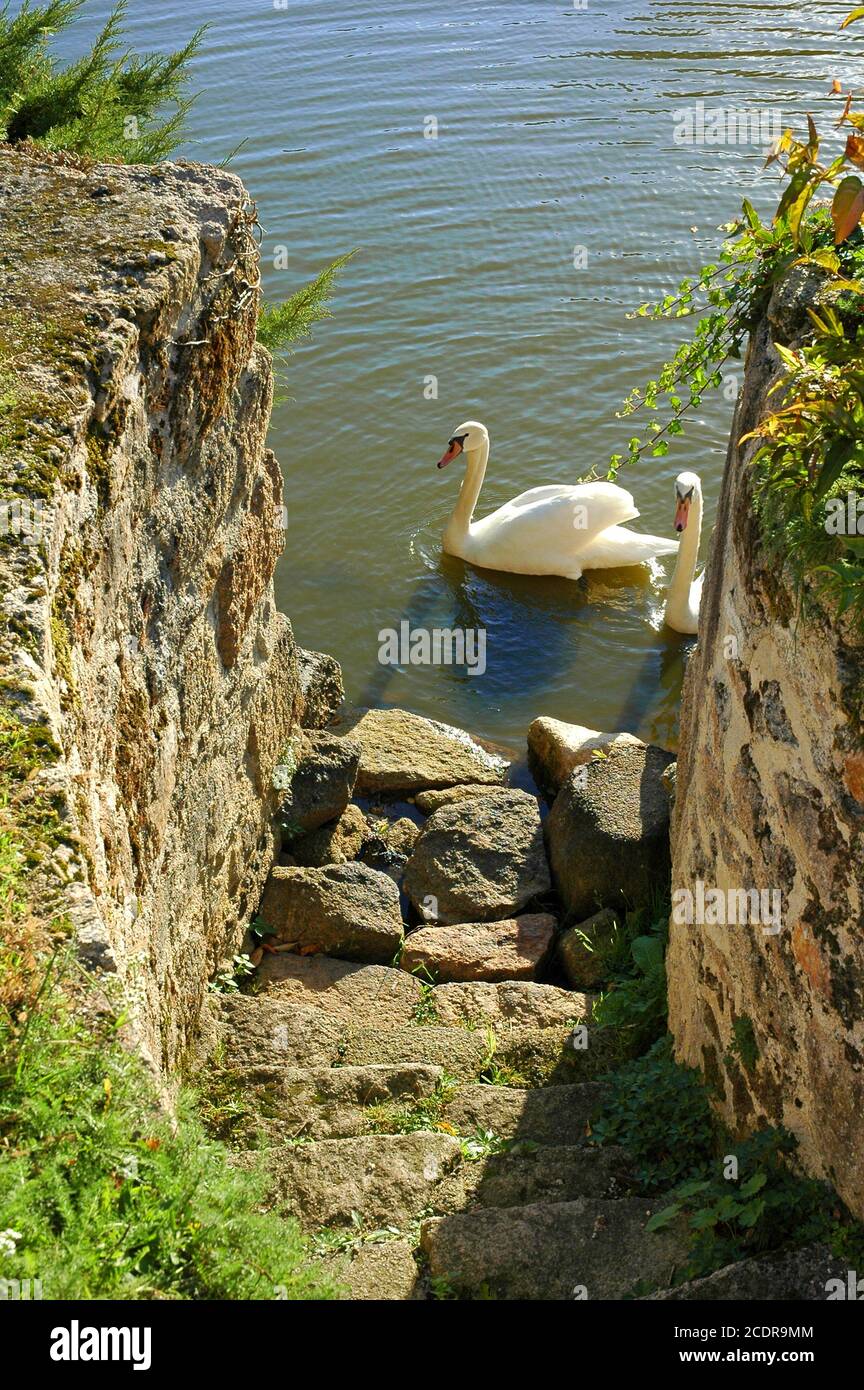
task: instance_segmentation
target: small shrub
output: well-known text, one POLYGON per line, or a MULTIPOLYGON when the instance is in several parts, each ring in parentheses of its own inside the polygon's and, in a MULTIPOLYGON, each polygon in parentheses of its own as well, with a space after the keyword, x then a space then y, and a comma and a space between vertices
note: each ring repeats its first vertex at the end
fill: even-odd
POLYGON ((592 1120, 592 1142, 602 1145, 615 1144, 625 1148, 634 1161, 636 1181, 648 1192, 669 1187, 697 1173, 702 1174, 715 1150, 714 1126, 708 1102, 698 1072, 677 1064, 673 1059, 671 1039, 667 1036, 656 1043, 644 1056, 626 1063, 609 1077, 610 1095, 601 1113, 592 1120))

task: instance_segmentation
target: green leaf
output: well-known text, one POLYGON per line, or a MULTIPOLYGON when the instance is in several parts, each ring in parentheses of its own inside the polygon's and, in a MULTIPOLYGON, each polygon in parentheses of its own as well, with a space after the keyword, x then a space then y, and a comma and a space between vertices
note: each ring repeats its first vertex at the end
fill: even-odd
POLYGON ((740 1189, 740 1195, 746 1199, 754 1195, 764 1187, 768 1179, 767 1174, 763 1171, 759 1171, 750 1178, 740 1189))
POLYGON ((847 464, 855 457, 858 450, 857 442, 846 438, 841 438, 833 443, 828 450, 824 462, 820 471, 815 493, 816 500, 823 498, 840 477, 847 464))
POLYGON ((654 1232, 659 1230, 668 1225, 680 1215, 681 1207, 677 1203, 668 1207, 653 1215, 646 1224, 645 1229, 650 1232, 654 1232))

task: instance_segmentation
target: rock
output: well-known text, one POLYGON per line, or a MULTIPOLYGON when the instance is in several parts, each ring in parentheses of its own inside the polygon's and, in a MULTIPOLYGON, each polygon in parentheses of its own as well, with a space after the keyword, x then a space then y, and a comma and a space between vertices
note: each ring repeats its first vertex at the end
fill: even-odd
POLYGON ((629 733, 606 733, 547 717, 539 717, 529 726, 527 738, 529 767, 537 784, 546 795, 554 797, 563 783, 576 767, 590 762, 597 751, 608 753, 611 749, 628 746, 645 747, 642 742, 629 733))
POLYGON ((337 1060, 344 1029, 337 1019, 329 1018, 320 1010, 286 1003, 273 997, 255 998, 237 994, 223 997, 216 1030, 224 1045, 227 1066, 243 1072, 249 1084, 257 1077, 263 1080, 277 1076, 292 1068, 331 1065, 337 1060))
POLYGON ((507 1208, 538 1202, 550 1203, 569 1202, 583 1198, 606 1198, 624 1195, 631 1184, 629 1165, 623 1151, 610 1148, 589 1149, 572 1146, 538 1147, 526 1142, 523 1153, 517 1141, 511 1150, 489 1155, 483 1163, 472 1164, 466 1188, 473 1204, 485 1207, 507 1208))
POLYGON ((390 878, 361 864, 352 863, 316 869, 275 867, 272 871, 263 895, 260 912, 263 922, 275 931, 277 942, 318 948, 322 952, 352 960, 379 962, 390 962, 402 943, 402 929, 398 891, 390 878))
POLYGON ((653 1234, 644 1230, 648 1219, 662 1205, 639 1197, 614 1200, 592 1199, 480 1210, 426 1220, 421 1228, 421 1245, 432 1278, 443 1278, 458 1291, 473 1292, 486 1288, 495 1297, 511 1300, 554 1301, 623 1299, 642 1279, 666 1282, 686 1254, 686 1234, 677 1226, 653 1234))
POLYGON ((677 761, 669 764, 661 777, 669 799, 670 811, 674 810, 677 788, 677 761))
POLYGON ((268 1144, 278 1145, 302 1136, 304 1140, 355 1137, 369 1133, 373 1107, 389 1106, 402 1107, 433 1096, 443 1077, 443 1068, 418 1063, 413 1064, 350 1066, 336 1065, 281 1069, 270 1073, 262 1070, 248 1079, 243 1092, 245 1106, 259 1111, 250 1126, 252 1136, 261 1135, 268 1144))
POLYGON ((327 725, 336 713, 344 697, 341 669, 338 662, 331 656, 321 653, 297 648, 297 659, 299 682, 298 707, 298 721, 304 729, 320 729, 327 725))
POLYGON ((337 821, 323 825, 318 829, 291 842, 291 858, 295 865, 307 867, 321 867, 331 864, 346 863, 358 858, 369 832, 366 819, 358 806, 352 804, 347 806, 343 814, 337 821))
POLYGON ((429 1207, 435 1208, 437 1190, 462 1162, 460 1140, 446 1134, 421 1131, 407 1134, 366 1136, 272 1149, 266 1154, 273 1185, 270 1201, 297 1217, 305 1227, 353 1226, 357 1220, 364 1226, 403 1227, 429 1207))
POLYGON ((360 1243, 350 1260, 343 1256, 335 1256, 325 1261, 325 1269, 336 1285, 345 1289, 340 1296, 344 1301, 411 1301, 423 1298, 418 1271, 409 1241, 393 1239, 377 1243, 360 1243))
POLYGON ((406 1063, 424 1063, 440 1067, 451 1077, 468 1081, 478 1078, 488 1054, 488 1042, 481 1033, 458 1027, 448 1028, 434 1025, 386 1027, 372 1024, 351 1029, 342 1044, 340 1060, 347 1064, 364 1066, 374 1062, 393 1066, 406 1063))
POLYGON ((607 972, 601 949, 612 944, 619 929, 619 919, 611 909, 605 908, 586 920, 566 929, 558 939, 556 950, 557 959, 570 983, 576 988, 591 989, 602 983, 606 978, 607 972))
POLYGON ((401 709, 360 709, 343 712, 337 725, 340 735, 347 735, 361 746, 361 755, 356 790, 358 796, 409 794, 431 788, 444 788, 461 783, 500 784, 505 780, 508 765, 503 759, 488 753, 464 731, 426 719, 401 709))
POLYGON ((401 958, 402 969, 410 971, 422 968, 437 981, 482 981, 533 980, 548 956, 556 928, 555 918, 547 914, 528 915, 513 919, 483 924, 463 924, 444 927, 427 927, 408 934, 401 958))
POLYGON ((377 965, 361 965, 320 955, 306 956, 282 953, 266 955, 256 977, 269 995, 321 1010, 332 1017, 348 1023, 363 1023, 372 1018, 381 1026, 395 1026, 412 1022, 423 995, 421 982, 399 970, 377 965))
POLYGON ((384 818, 373 819, 370 815, 367 819, 367 836, 360 856, 363 862, 391 876, 397 883, 401 882, 406 864, 419 832, 414 822, 407 817, 391 820, 384 818))
POLYGON ((600 907, 649 907, 668 890, 670 869, 669 848, 669 802, 662 779, 663 770, 675 759, 672 754, 653 746, 624 746, 572 773, 560 790, 546 823, 546 838, 555 886, 567 908, 575 918, 587 918, 600 907))
POLYGON ((584 995, 550 985, 508 980, 501 983, 457 983, 441 984, 434 989, 431 999, 440 1023, 450 1025, 459 1024, 475 1027, 498 1025, 538 1028, 568 1025, 590 1013, 590 1000, 584 995))
POLYGON ((414 798, 414 802, 418 809, 425 814, 429 815, 444 806, 463 800, 468 799, 498 790, 497 785, 484 786, 473 783, 437 790, 418 793, 414 798))
POLYGON ((548 1088, 575 1084, 593 1079, 609 1070, 615 1063, 615 1044, 608 1034, 591 1026, 589 1019, 574 1026, 512 1027, 495 1030, 495 1049, 488 1065, 493 1073, 497 1073, 496 1085, 501 1079, 513 1086, 548 1088))
POLYGON ((127 166, 95 162, 25 142, 0 150, 2 378, 0 440, 3 480, 0 653, 5 700, 27 729, 38 731, 40 771, 25 793, 50 810, 48 844, 39 825, 27 844, 28 904, 37 918, 37 889, 51 890, 44 914, 82 932, 81 953, 94 969, 136 971, 135 999, 127 1026, 165 1084, 189 1056, 212 966, 239 946, 250 905, 259 898, 274 855, 272 772, 294 725, 297 673, 294 635, 275 601, 273 574, 283 542, 281 469, 266 444, 272 383, 271 356, 256 342, 258 251, 250 234, 248 193, 234 173, 190 162, 127 166), (51 847, 64 840, 86 861, 86 884, 49 882, 51 847), (201 251, 205 228, 213 251, 201 251))
POLYGON ((304 736, 298 754, 298 762, 280 809, 283 826, 283 838, 292 843, 298 832, 312 830, 341 816, 348 805, 354 786, 360 759, 360 747, 351 740, 320 732, 304 736))
POLYGON ((827 1246, 815 1244, 806 1247, 753 1257, 724 1267, 708 1276, 648 1295, 646 1299, 662 1301, 825 1301, 831 1292, 848 1291, 848 1262, 835 1257, 827 1246))
POLYGON ((587 1082, 532 1090, 477 1084, 459 1086, 442 1110, 442 1116, 459 1134, 471 1134, 490 1131, 501 1139, 523 1141, 554 1146, 562 1145, 575 1146, 585 1143, 591 1118, 598 1111, 608 1092, 599 1082, 587 1082))
POLYGON ((501 789, 496 792, 451 804, 435 812, 422 828, 405 872, 404 887, 414 906, 426 919, 446 924, 511 918, 533 899, 548 892, 551 884, 537 799, 518 789, 501 789))

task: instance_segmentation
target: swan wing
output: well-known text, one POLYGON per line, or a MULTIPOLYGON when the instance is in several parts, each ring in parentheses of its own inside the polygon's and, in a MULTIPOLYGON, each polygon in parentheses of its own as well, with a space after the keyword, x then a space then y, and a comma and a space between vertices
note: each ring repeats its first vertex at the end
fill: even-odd
POLYGON ((491 530, 494 526, 505 526, 513 522, 538 525, 567 533, 575 532, 580 545, 607 527, 637 518, 639 514, 631 494, 614 484, 599 482, 579 485, 548 485, 531 489, 510 500, 477 525, 491 530))

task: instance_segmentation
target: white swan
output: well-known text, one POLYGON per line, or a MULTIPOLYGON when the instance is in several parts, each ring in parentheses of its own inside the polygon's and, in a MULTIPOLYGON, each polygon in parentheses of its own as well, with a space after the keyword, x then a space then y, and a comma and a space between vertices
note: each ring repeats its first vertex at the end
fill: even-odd
POLYGON ((482 568, 531 575, 554 575, 577 580, 584 570, 634 565, 677 550, 677 541, 632 532, 619 524, 639 516, 629 492, 609 482, 536 487, 521 494, 478 522, 472 519, 489 458, 489 434, 482 424, 468 420, 455 431, 438 466, 443 468, 464 452, 467 464, 457 503, 444 532, 443 550, 482 568))
POLYGON ((704 572, 694 579, 700 543, 703 503, 700 479, 694 472, 684 472, 679 475, 675 484, 676 502, 675 529, 681 537, 675 569, 667 593, 665 620, 668 626, 681 633, 695 635, 698 631, 698 623, 704 576, 704 572))

